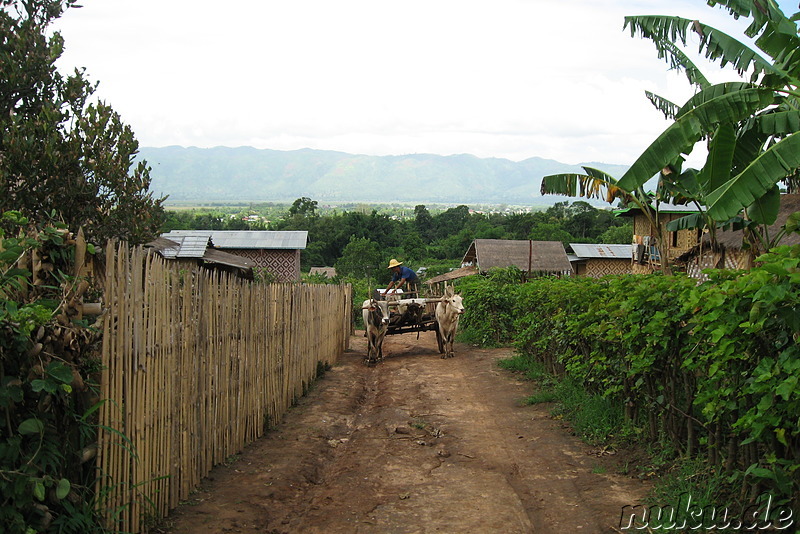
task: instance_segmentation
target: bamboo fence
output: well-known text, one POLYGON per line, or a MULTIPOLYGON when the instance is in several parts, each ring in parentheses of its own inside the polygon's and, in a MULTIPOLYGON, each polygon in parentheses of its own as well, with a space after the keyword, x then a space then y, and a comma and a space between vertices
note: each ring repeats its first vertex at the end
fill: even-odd
POLYGON ((235 454, 262 435, 303 394, 318 374, 318 364, 333 364, 347 347, 350 329, 350 286, 285 284, 259 285, 202 269, 180 270, 141 248, 108 245, 104 297, 105 314, 102 356, 101 396, 104 400, 99 415, 98 465, 102 476, 98 484, 99 503, 111 528, 125 532, 146 532, 152 519, 162 518, 181 501, 185 500, 211 468, 235 454))

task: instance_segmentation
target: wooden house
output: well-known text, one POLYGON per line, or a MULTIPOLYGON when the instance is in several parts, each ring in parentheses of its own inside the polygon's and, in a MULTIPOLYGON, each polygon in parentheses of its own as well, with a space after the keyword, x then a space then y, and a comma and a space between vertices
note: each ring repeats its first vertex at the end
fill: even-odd
POLYGON ((624 244, 589 244, 569 243, 574 254, 568 256, 576 276, 584 276, 598 278, 608 275, 624 274, 631 273, 632 267, 632 245, 624 244))
POLYGON ((493 268, 501 268, 514 266, 531 276, 539 274, 556 275, 572 275, 573 271, 562 243, 557 241, 507 240, 497 239, 475 239, 462 259, 462 266, 474 266, 481 272, 485 272, 493 268))
POLYGON ((164 237, 160 237, 146 244, 145 247, 150 248, 164 258, 187 266, 198 265, 205 268, 224 271, 249 280, 254 280, 253 263, 244 258, 218 250, 210 248, 210 235, 193 235, 191 236, 174 236, 170 239, 164 237))
MULTIPOLYGON (((716 244, 712 244, 709 236, 705 234, 701 242, 677 259, 676 264, 680 267, 684 268, 689 276, 699 279, 707 278, 701 271, 708 268, 749 269, 753 266, 755 257, 761 252, 745 245, 745 236, 742 230, 718 230, 716 234, 716 244)), ((766 229, 766 239, 773 239, 778 236, 788 217, 795 212, 800 212, 800 194, 781 195, 780 209, 776 222, 766 229)), ((785 234, 777 245, 795 245, 800 244, 800 233, 785 234)))
POLYGON ((445 284, 459 278, 488 272, 492 268, 516 267, 529 276, 546 275, 571 276, 573 271, 562 243, 555 241, 508 240, 494 239, 475 239, 462 259, 462 267, 424 281, 434 294, 439 294, 445 284))
MULTIPOLYGON (((636 207, 617 211, 618 215, 633 218, 632 254, 633 260, 631 272, 635 274, 646 274, 660 269, 661 265, 660 251, 658 245, 658 233, 643 212, 636 207)), ((666 240, 666 252, 672 264, 679 257, 685 254, 699 244, 702 233, 700 229, 692 229, 669 232, 665 228, 669 222, 697 212, 697 208, 693 206, 665 204, 659 204, 659 221, 661 228, 662 238, 666 240)))
POLYGON ((256 270, 263 270, 274 276, 276 281, 283 282, 295 281, 300 279, 300 253, 306 248, 307 240, 307 231, 209 231, 187 230, 174 230, 161 236, 170 239, 174 237, 192 235, 209 235, 214 249, 220 250, 246 259, 251 262, 256 270))

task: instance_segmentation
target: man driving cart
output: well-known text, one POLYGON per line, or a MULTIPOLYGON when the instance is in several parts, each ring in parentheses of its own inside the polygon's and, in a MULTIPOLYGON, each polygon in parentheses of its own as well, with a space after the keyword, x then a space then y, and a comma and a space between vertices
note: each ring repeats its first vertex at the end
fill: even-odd
POLYGON ((405 292, 418 295, 419 289, 419 280, 416 273, 411 269, 393 257, 388 264, 388 269, 393 270, 392 279, 386 289, 385 294, 389 294, 391 289, 397 290, 406 285, 405 292))

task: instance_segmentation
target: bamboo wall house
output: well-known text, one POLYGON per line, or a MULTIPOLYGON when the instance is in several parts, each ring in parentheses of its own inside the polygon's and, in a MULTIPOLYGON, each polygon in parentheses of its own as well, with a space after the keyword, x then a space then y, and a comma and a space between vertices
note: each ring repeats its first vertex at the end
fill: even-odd
POLYGON ((496 239, 477 239, 473 241, 462 260, 462 266, 476 266, 480 272, 485 272, 492 268, 501 268, 513 266, 530 275, 542 274, 555 275, 572 275, 573 271, 562 243, 557 241, 508 240, 496 239))
POLYGON ((186 230, 173 230, 161 236, 170 239, 182 236, 198 236, 209 235, 214 248, 246 259, 253 263, 255 268, 265 270, 272 274, 277 282, 287 282, 300 280, 300 253, 306 248, 308 231, 208 231, 186 230))
MULTIPOLYGON (((635 274, 648 274, 661 268, 661 259, 657 241, 659 233, 651 224, 646 215, 639 208, 631 208, 616 212, 621 216, 632 217, 634 230, 632 241, 633 248, 632 253, 633 260, 631 272, 635 274)), ((674 263, 677 258, 685 254, 699 244, 702 231, 698 229, 690 229, 673 232, 666 231, 666 225, 670 222, 698 211, 695 207, 669 204, 659 204, 659 221, 661 228, 661 234, 665 240, 665 249, 670 263, 674 263)))
MULTIPOLYGON (((689 276, 700 279, 706 279, 701 270, 709 268, 750 269, 753 265, 755 258, 762 250, 747 245, 745 233, 741 230, 718 230, 716 234, 716 243, 711 243, 709 235, 705 234, 702 240, 676 260, 676 264, 684 268, 689 276)), ((800 212, 800 194, 787 194, 781 196, 780 208, 776 222, 765 229, 762 236, 767 243, 776 239, 782 232, 782 228, 790 215, 796 212, 800 212)), ((783 236, 776 245, 793 245, 800 244, 800 234, 790 233, 783 236)))
POLYGON ((632 265, 632 245, 622 244, 587 244, 569 243, 574 253, 569 258, 576 276, 586 276, 596 278, 608 275, 624 274, 631 273, 632 265))

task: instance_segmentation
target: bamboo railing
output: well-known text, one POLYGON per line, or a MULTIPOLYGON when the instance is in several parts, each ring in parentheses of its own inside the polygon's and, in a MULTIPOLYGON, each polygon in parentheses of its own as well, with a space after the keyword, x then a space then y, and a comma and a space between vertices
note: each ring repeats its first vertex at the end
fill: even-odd
POLYGON ((102 353, 101 406, 99 413, 98 465, 102 476, 98 484, 98 504, 106 515, 107 526, 123 532, 146 532, 149 520, 163 517, 196 487, 213 466, 235 455, 277 421, 317 376, 319 362, 332 365, 347 347, 350 329, 350 286, 283 284, 259 285, 200 269, 182 270, 141 248, 108 245, 104 297, 105 316, 102 353))

